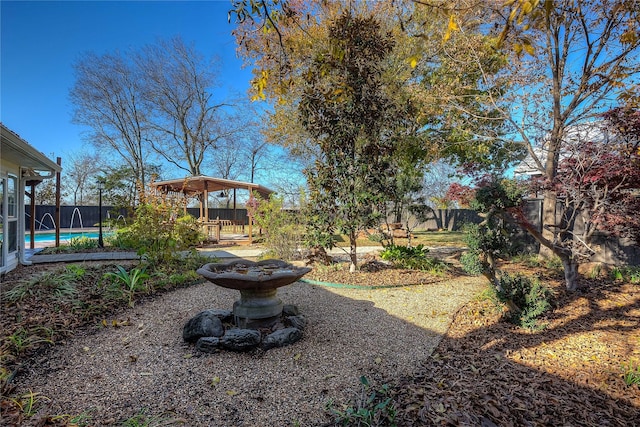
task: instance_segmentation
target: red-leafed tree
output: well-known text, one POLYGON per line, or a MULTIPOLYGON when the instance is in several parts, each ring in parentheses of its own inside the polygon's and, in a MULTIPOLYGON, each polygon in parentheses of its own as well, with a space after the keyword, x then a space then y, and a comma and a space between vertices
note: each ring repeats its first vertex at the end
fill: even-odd
MULTIPOLYGON (((589 137, 581 138, 577 132, 572 139, 564 141, 563 152, 558 164, 557 172, 553 178, 543 177, 532 180, 530 190, 554 192, 557 196, 555 223, 546 225, 550 238, 527 220, 520 206, 520 198, 511 196, 504 182, 486 179, 479 184, 472 205, 486 218, 480 241, 492 243, 479 248, 485 257, 497 249, 493 237, 503 235, 494 228, 503 226, 505 222, 518 224, 527 231, 540 243, 561 259, 564 269, 566 289, 574 291, 577 287, 577 273, 579 264, 590 258, 598 249, 593 245, 596 232, 604 232, 610 236, 629 237, 640 243, 640 153, 638 146, 640 115, 634 108, 624 107, 605 113, 603 121, 591 126, 602 126, 602 132, 588 133, 589 137), (593 134, 599 134, 601 138, 594 138, 593 134), (490 221, 497 217, 503 221, 490 221)), ((486 263, 484 270, 490 273, 488 277, 495 277, 491 263, 486 263)))
POLYGON ((638 131, 640 124, 640 115, 637 110, 622 108, 605 113, 607 132, 603 132, 603 139, 595 141, 591 139, 583 140, 579 138, 566 142, 556 175, 552 180, 546 179, 532 183, 537 189, 555 192, 558 197, 557 220, 551 229, 554 238, 548 239, 519 217, 519 222, 543 245, 552 250, 563 262, 567 290, 574 290, 577 285, 577 266, 596 252, 593 243, 595 233, 601 231, 613 236, 628 237, 636 240, 640 239, 640 155, 638 151, 638 131))
POLYGON ((452 183, 447 190, 445 197, 446 200, 455 201, 460 208, 465 208, 469 207, 472 200, 475 194, 475 189, 468 186, 457 183, 452 183))

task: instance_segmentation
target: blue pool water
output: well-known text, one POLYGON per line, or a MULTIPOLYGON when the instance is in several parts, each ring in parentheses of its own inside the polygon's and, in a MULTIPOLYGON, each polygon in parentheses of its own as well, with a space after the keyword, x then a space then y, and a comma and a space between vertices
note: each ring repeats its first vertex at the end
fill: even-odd
MULTIPOLYGON (((68 232, 60 231, 60 241, 68 241, 75 237, 85 236, 90 239, 98 239, 100 233, 96 232, 68 232)), ((34 237, 34 242, 55 242, 55 232, 45 233, 36 233, 34 237)), ((30 243, 30 236, 28 232, 25 232, 25 243, 30 243)), ((103 238, 108 236, 112 233, 107 233, 103 232, 103 238)))

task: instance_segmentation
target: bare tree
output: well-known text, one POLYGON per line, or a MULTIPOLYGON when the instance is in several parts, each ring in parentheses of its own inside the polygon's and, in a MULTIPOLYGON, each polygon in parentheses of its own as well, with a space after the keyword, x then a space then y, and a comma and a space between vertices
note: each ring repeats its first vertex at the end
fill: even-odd
POLYGON ((79 152, 69 156, 68 165, 65 170, 67 185, 72 197, 72 203, 75 205, 83 205, 86 201, 84 195, 86 190, 90 189, 93 183, 89 181, 100 171, 100 158, 97 154, 93 154, 85 152, 79 152))
POLYGON ((240 137, 241 153, 242 157, 247 166, 245 169, 248 180, 252 183, 255 181, 257 173, 262 170, 265 169, 270 162, 271 146, 264 138, 262 134, 254 127, 250 127, 253 131, 246 132, 240 137))
POLYGON ((238 150, 237 141, 233 139, 226 139, 220 142, 216 148, 215 155, 210 157, 209 166, 213 172, 214 176, 225 179, 234 180, 238 180, 242 169, 245 166, 241 164, 241 158, 238 154, 238 150))
MULTIPOLYGON (((35 197, 35 203, 41 205, 55 205, 56 199, 56 184, 55 179, 47 179, 44 180, 36 186, 35 197)), ((61 191, 61 196, 66 197, 66 192, 63 187, 61 191)))
POLYGON ((229 124, 233 123, 225 117, 224 107, 229 105, 222 102, 214 102, 213 88, 217 78, 214 64, 220 61, 219 58, 206 59, 192 46, 186 45, 181 38, 177 37, 167 41, 160 41, 155 44, 144 47, 135 57, 135 62, 143 78, 145 105, 151 117, 151 126, 154 131, 154 138, 149 138, 150 146, 164 159, 193 176, 202 175, 201 168, 206 154, 216 147, 222 140, 238 130, 229 124))
POLYGON ((267 169, 271 169, 277 161, 274 157, 274 144, 270 143, 265 136, 263 124, 266 114, 258 109, 253 103, 249 103, 245 100, 238 98, 233 101, 234 110, 229 122, 233 122, 234 129, 228 128, 229 132, 219 141, 212 159, 211 166, 216 174, 221 177, 231 179, 242 179, 253 183, 258 177, 258 173, 267 169))
POLYGON ((146 160, 149 154, 144 142, 149 139, 149 128, 146 115, 142 103, 140 80, 137 70, 118 52, 99 56, 94 53, 86 53, 74 66, 77 81, 69 94, 74 107, 73 121, 88 128, 88 140, 100 150, 106 150, 110 153, 115 151, 129 166, 142 186, 147 182, 146 171, 146 160))

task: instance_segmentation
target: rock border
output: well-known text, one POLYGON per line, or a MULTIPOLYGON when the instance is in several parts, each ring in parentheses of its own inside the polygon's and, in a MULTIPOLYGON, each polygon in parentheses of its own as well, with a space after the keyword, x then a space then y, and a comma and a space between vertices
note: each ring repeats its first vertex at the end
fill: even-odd
POLYGON ((281 347, 293 344, 301 339, 307 323, 306 317, 300 313, 298 307, 292 304, 284 306, 281 316, 262 328, 239 328, 231 310, 211 309, 202 311, 190 319, 183 328, 183 341, 190 343, 195 343, 195 348, 199 351, 207 353, 213 353, 224 350, 243 352, 259 349, 266 351, 272 348, 281 347))

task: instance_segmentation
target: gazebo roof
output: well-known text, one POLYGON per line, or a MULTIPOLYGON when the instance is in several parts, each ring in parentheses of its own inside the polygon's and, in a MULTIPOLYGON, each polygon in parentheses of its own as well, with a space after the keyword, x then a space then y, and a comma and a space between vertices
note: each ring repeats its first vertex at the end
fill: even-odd
POLYGON ((258 192, 263 198, 268 198, 274 191, 258 184, 205 176, 198 176, 194 177, 187 177, 180 179, 176 179, 163 181, 159 181, 154 183, 155 188, 167 192, 172 192, 189 193, 194 194, 208 192, 214 192, 233 189, 244 189, 258 192))

